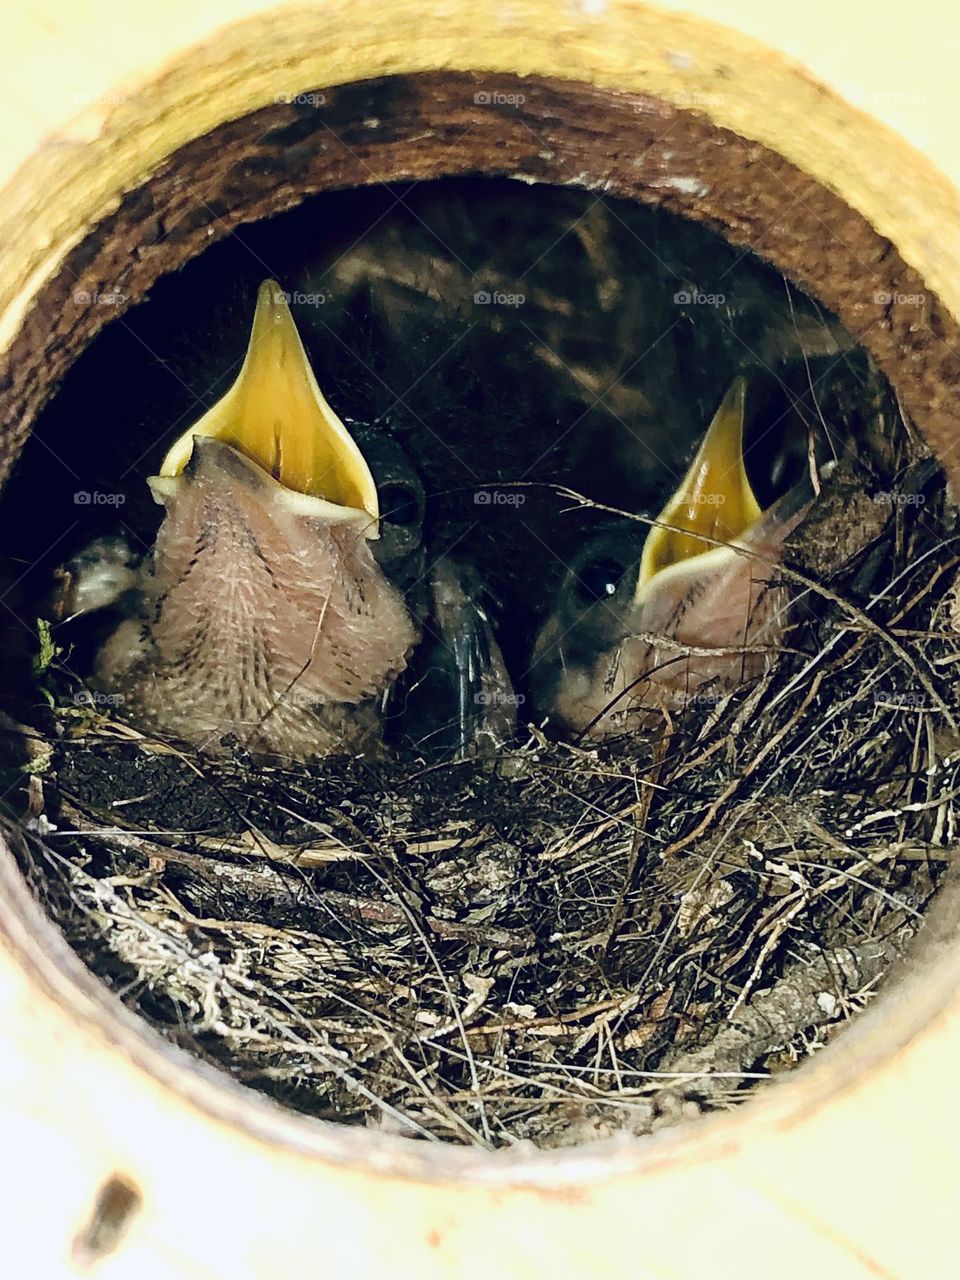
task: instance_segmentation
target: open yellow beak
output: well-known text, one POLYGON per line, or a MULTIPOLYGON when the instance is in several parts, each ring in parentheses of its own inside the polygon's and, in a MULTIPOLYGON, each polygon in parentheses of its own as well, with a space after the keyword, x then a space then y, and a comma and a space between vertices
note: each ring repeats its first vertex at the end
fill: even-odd
POLYGON ((285 297, 277 282, 268 279, 260 286, 248 349, 239 376, 225 395, 172 445, 161 466, 160 476, 177 476, 189 461, 195 435, 210 436, 232 446, 291 491, 320 499, 326 505, 369 516, 368 536, 377 537, 379 512, 376 485, 362 453, 319 389, 285 297))
POLYGON ((672 528, 652 527, 644 545, 639 571, 638 592, 657 574, 675 564, 713 549, 719 543, 727 543, 740 536, 762 513, 746 473, 743 455, 745 379, 737 376, 714 417, 698 452, 682 482, 659 516, 659 521, 672 528))

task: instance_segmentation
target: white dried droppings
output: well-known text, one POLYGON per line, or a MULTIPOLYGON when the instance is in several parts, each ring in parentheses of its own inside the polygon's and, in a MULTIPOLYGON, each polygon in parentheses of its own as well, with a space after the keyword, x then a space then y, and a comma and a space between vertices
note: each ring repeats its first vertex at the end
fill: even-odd
POLYGON ((823 1013, 829 1018, 835 1018, 838 1008, 838 1002, 836 996, 829 992, 824 991, 819 993, 816 998, 817 1004, 823 1013))
POLYGON ((650 185, 656 188, 670 188, 700 198, 704 197, 710 193, 710 186, 699 179, 691 176, 670 176, 652 180, 650 185))

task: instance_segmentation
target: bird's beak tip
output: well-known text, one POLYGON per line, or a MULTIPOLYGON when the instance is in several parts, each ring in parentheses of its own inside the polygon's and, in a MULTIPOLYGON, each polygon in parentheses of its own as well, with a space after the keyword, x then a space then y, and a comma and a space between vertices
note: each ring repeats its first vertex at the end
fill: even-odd
POLYGON ((232 446, 293 493, 315 498, 347 512, 360 513, 369 520, 369 537, 377 537, 379 506, 375 482, 365 459, 343 423, 321 393, 289 307, 288 296, 275 280, 269 279, 260 284, 247 352, 237 379, 224 396, 169 448, 160 469, 160 478, 177 476, 183 471, 192 453, 194 436, 212 436, 232 446))
POLYGON ((646 539, 638 579, 638 592, 663 570, 741 536, 762 514, 745 469, 743 438, 746 398, 746 379, 740 374, 731 383, 686 474, 646 539))

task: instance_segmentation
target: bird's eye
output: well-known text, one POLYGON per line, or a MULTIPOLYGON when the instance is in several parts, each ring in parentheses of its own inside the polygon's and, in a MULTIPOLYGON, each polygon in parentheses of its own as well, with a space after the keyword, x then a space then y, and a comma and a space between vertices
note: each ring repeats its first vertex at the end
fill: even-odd
POLYGON ((382 518, 394 525, 406 528, 418 523, 421 515, 419 497, 417 490, 405 484, 395 482, 384 485, 380 491, 380 505, 382 518))
POLYGON ((629 567, 621 561, 610 557, 603 557, 588 562, 578 572, 576 578, 576 590, 581 600, 587 603, 611 599, 617 592, 629 567))

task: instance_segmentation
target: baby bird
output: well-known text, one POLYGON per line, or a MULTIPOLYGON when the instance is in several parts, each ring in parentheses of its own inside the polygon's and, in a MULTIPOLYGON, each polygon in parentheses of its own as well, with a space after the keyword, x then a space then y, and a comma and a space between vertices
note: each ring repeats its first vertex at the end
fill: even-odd
POLYGON ((693 702, 757 679, 770 664, 783 635, 791 595, 776 573, 785 542, 813 501, 808 481, 799 483, 765 511, 761 511, 746 472, 743 455, 745 382, 738 377, 724 398, 689 469, 640 548, 621 530, 591 545, 565 577, 557 609, 540 630, 534 645, 531 674, 540 706, 565 730, 596 738, 654 725, 693 702))
POLYGON ((101 647, 92 681, 101 691, 121 696, 123 717, 207 751, 219 751, 227 734, 256 755, 296 759, 376 747, 379 723, 375 701, 403 669, 418 637, 407 606, 375 560, 370 544, 379 534, 378 494, 372 473, 356 443, 320 392, 284 296, 275 281, 260 286, 248 350, 238 378, 223 398, 173 444, 149 487, 166 511, 152 555, 137 573, 132 611, 101 647))

